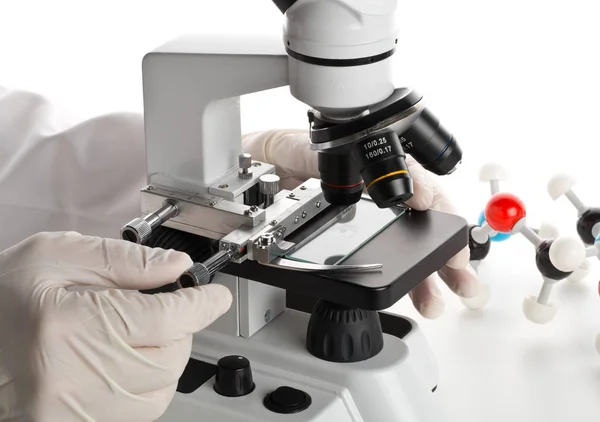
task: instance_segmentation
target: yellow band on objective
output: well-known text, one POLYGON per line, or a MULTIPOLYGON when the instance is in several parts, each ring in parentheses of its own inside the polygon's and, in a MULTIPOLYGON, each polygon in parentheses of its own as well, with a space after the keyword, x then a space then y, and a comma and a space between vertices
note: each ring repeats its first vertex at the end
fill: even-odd
POLYGON ((382 180, 396 175, 408 173, 408 170, 401 170, 393 172, 392 172, 380 177, 379 177, 368 184, 367 189, 369 188, 376 183, 382 180))

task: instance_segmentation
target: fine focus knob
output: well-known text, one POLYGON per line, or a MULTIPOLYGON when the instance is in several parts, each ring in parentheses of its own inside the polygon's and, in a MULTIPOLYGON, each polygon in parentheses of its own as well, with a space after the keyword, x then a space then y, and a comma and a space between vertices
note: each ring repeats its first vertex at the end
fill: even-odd
POLYGON ((250 362, 245 358, 241 356, 227 356, 219 360, 217 364, 217 370, 214 388, 217 393, 223 396, 230 397, 238 397, 246 395, 253 391, 255 387, 253 380, 250 362))
POLYGON ((250 179, 252 176, 252 171, 250 170, 252 165, 252 158, 251 154, 247 153, 243 153, 239 155, 239 178, 244 179, 250 179))

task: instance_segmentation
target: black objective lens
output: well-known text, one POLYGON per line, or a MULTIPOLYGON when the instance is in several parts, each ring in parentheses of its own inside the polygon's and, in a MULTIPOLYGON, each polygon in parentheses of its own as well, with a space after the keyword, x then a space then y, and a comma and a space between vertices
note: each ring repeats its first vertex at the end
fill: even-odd
POLYGON ((446 175, 452 173, 460 163, 462 159, 462 150, 451 133, 441 126, 439 121, 426 107, 417 119, 407 131, 400 136, 400 140, 405 152, 411 155, 426 169, 438 175, 446 175))
POLYGON ((405 202, 413 196, 413 184, 405 160, 405 153, 396 132, 390 131, 361 140, 354 144, 351 154, 354 161, 359 164, 360 173, 371 197, 380 208, 387 208, 405 202))
POLYGON ((351 158, 347 152, 335 151, 333 152, 320 152, 318 155, 318 167, 321 177, 321 187, 326 201, 333 205, 351 205, 357 203, 361 198, 363 190, 364 184, 360 174, 360 170, 356 164, 351 158))

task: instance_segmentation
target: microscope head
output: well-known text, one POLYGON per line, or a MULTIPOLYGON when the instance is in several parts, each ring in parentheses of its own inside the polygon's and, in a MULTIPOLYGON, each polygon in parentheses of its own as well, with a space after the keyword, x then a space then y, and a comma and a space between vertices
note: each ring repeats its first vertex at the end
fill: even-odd
POLYGON ((289 59, 289 82, 291 94, 300 101, 308 105, 334 121, 342 121, 358 117, 371 106, 388 98, 394 92, 392 59, 397 43, 396 1, 332 0, 319 1, 307 0, 296 0, 285 12, 283 30, 283 40, 289 59))
POLYGON ((284 41, 289 60, 289 84, 291 95, 313 108, 309 112, 312 148, 318 151, 322 189, 328 202, 335 205, 351 205, 359 201, 365 188, 380 208, 387 208, 403 203, 413 196, 413 186, 405 159, 410 153, 416 161, 435 174, 445 175, 454 171, 462 159, 462 152, 453 135, 441 126, 439 120, 424 106, 421 95, 409 89, 395 89, 393 82, 393 58, 398 41, 396 11, 397 1, 393 0, 297 0, 276 3, 285 14, 284 25, 284 41))
MULTIPOLYGON (((281 293, 265 292, 265 285, 359 309, 381 310, 391 306, 468 244, 468 223, 459 217, 439 212, 414 212, 402 204, 414 193, 406 153, 436 175, 452 172, 463 155, 454 138, 425 107, 421 95, 408 88, 394 88, 392 60, 396 46, 395 0, 274 0, 284 14, 284 40, 236 36, 189 35, 168 42, 146 55, 142 64, 148 186, 141 191, 141 216, 127 223, 120 232, 124 239, 151 246, 185 251, 196 263, 170 287, 179 288, 212 282, 213 276, 253 304, 243 306, 247 315, 232 320, 260 321, 242 327, 246 336, 271 320, 263 315, 275 315, 283 309, 281 293), (307 179, 294 190, 280 189, 275 166, 241 152, 240 96, 289 85, 290 93, 308 107, 311 149, 317 151, 319 177, 307 179)), ((237 325, 227 326, 235 333, 237 325)))

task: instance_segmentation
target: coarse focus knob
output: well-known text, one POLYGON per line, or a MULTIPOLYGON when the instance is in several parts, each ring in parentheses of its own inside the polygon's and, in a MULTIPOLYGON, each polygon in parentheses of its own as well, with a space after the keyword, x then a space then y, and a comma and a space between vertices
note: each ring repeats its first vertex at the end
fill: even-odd
POLYGON ((344 363, 365 361, 377 355, 383 348, 384 343, 381 325, 378 313, 374 311, 350 308, 330 302, 319 300, 316 305, 310 317, 306 341, 307 350, 314 356, 326 361, 344 363))
POLYGON ((220 395, 228 397, 238 397, 246 395, 252 392, 255 387, 249 360, 243 356, 227 356, 220 359, 217 364, 217 371, 215 381, 214 390, 220 395))
POLYGON ((253 174, 251 170, 252 164, 252 155, 248 153, 243 153, 239 155, 239 170, 238 175, 240 179, 251 179, 253 174))

